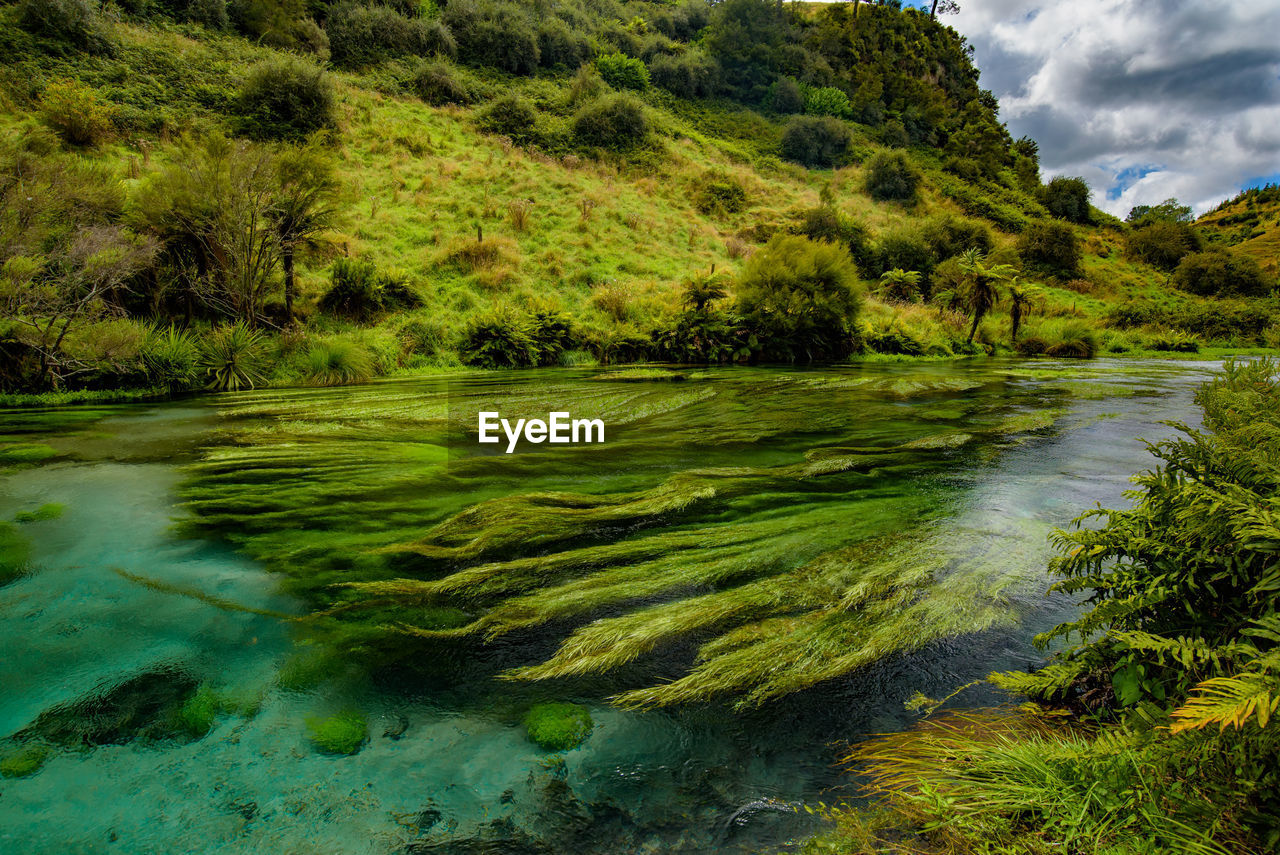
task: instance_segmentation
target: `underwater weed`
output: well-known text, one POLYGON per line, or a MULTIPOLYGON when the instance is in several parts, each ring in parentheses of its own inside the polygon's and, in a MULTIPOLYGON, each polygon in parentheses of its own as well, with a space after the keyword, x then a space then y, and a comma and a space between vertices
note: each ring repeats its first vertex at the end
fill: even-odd
POLYGON ((585 741, 595 725, 586 707, 570 703, 542 703, 532 707, 523 720, 529 739, 544 749, 555 751, 566 751, 577 747, 585 741))
POLYGON ((0 776, 7 778, 23 778, 34 774, 42 768, 52 754, 51 749, 44 745, 38 744, 24 746, 0 759, 0 776))
POLYGON ((335 715, 322 718, 316 717, 308 718, 307 725, 310 741, 324 753, 339 755, 351 755, 358 752, 368 736, 367 721, 363 714, 357 711, 345 711, 335 715))
POLYGON ((32 511, 27 511, 16 514, 14 518, 16 522, 23 523, 56 519, 62 516, 65 511, 65 505, 58 503, 47 503, 32 511))

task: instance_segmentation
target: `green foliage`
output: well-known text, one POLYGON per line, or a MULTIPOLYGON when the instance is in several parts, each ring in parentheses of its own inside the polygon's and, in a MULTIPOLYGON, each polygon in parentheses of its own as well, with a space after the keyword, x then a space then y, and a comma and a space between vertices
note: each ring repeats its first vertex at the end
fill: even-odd
POLYGON ((789 160, 809 167, 828 168, 840 163, 850 144, 852 136, 848 126, 839 120, 831 117, 795 116, 788 123, 784 131, 782 141, 782 154, 789 160))
POLYGON ((643 105, 634 95, 618 94, 598 98, 586 104, 578 111, 573 120, 573 131, 575 139, 584 146, 625 150, 641 145, 648 137, 650 122, 643 105))
POLYGON ((109 55, 112 51, 109 31, 90 0, 22 0, 18 5, 18 20, 21 27, 28 32, 74 49, 93 53, 109 55))
POLYGON ((1172 282, 1179 289, 1202 296, 1228 297, 1233 296, 1266 296, 1275 286, 1275 280, 1267 278, 1252 258, 1223 250, 1209 250, 1204 252, 1191 253, 1183 257, 1173 274, 1172 282))
POLYGON ((993 239, 990 231, 985 224, 975 220, 966 219, 948 214, 931 217, 925 221, 921 230, 921 236, 938 261, 960 255, 971 248, 983 254, 989 253, 994 247, 993 239))
POLYGON ((539 138, 537 127, 538 114, 536 108, 527 100, 519 95, 507 94, 489 103, 478 116, 478 125, 487 132, 507 136, 514 142, 522 145, 535 143, 539 138))
POLYGON ((871 197, 879 201, 896 201, 908 203, 914 202, 922 176, 902 152, 879 152, 872 158, 867 167, 866 190, 871 197))
POLYGON ((366 348, 346 339, 334 339, 314 342, 309 345, 303 359, 304 381, 311 385, 324 386, 346 385, 367 382, 375 373, 372 356, 366 348))
POLYGON ((113 132, 112 120, 115 110, 111 104, 102 100, 94 89, 73 80, 58 80, 50 83, 43 92, 40 101, 40 110, 45 124, 57 133, 67 143, 77 146, 95 146, 107 140, 113 132))
POLYGON ((653 84, 684 98, 707 98, 715 94, 720 86, 719 66, 701 50, 690 49, 674 55, 661 54, 650 60, 649 71, 653 84))
POLYGON ((200 739, 208 733, 216 722, 218 714, 222 711, 224 702, 220 694, 209 685, 202 683, 182 704, 175 714, 175 727, 181 732, 195 739, 200 739))
POLYGON ((847 94, 841 90, 833 87, 810 88, 804 95, 804 112, 811 115, 845 118, 849 117, 851 113, 851 107, 847 94))
POLYGON ((596 68, 605 82, 616 89, 646 90, 650 82, 649 70, 642 61, 619 53, 599 55, 595 61, 596 68))
POLYGON ((595 726, 587 707, 569 703, 542 703, 533 706, 524 718, 524 725, 529 739, 544 749, 554 751, 566 751, 577 747, 585 741, 595 726))
POLYGON ((266 350, 267 344, 262 334, 241 323, 219 327, 206 337, 201 344, 199 367, 206 380, 206 388, 215 391, 237 391, 254 388, 266 379, 268 363, 266 350))
POLYGON ((588 38, 570 27, 559 18, 547 18, 539 24, 537 34, 540 64, 544 67, 574 69, 592 56, 592 47, 588 38))
POLYGON ((1090 189, 1084 178, 1072 177, 1056 177, 1040 190, 1040 201, 1052 216, 1077 224, 1088 224, 1091 218, 1089 202, 1090 189))
POLYGON ((352 755, 359 751, 368 737, 367 721, 364 715, 357 711, 345 711, 325 718, 309 717, 306 722, 311 742, 323 753, 335 755, 352 755))
POLYGON ((421 298, 407 286, 400 277, 380 269, 369 259, 344 258, 336 259, 331 268, 331 286, 320 299, 318 308, 327 313, 365 323, 384 310, 413 308, 421 305, 421 298))
POLYGON ((759 102, 765 95, 777 71, 785 64, 788 51, 787 42, 792 36, 787 16, 782 6, 769 0, 726 0, 715 5, 704 41, 708 53, 720 63, 727 88, 738 98, 749 103, 759 102))
POLYGON ((695 194, 695 202, 699 210, 706 214, 721 215, 739 213, 747 207, 748 201, 746 190, 738 180, 727 174, 708 173, 702 177, 695 194))
POLYGON ((460 70, 443 60, 436 60, 420 62, 414 70, 410 85, 414 93, 427 103, 437 106, 452 104, 466 105, 475 102, 480 96, 479 87, 463 75, 460 70))
POLYGON ((1066 223, 1042 220, 1031 223, 1018 238, 1017 247, 1019 255, 1026 266, 1067 279, 1074 278, 1079 275, 1081 254, 1079 238, 1074 228, 1066 223))
POLYGON ((509 308, 499 308, 472 318, 463 332, 459 353, 465 363, 485 368, 527 367, 537 365, 541 355, 534 337, 530 319, 509 308))
POLYGON ((333 63, 348 68, 360 68, 396 57, 409 56, 434 56, 453 57, 458 49, 447 27, 438 20, 430 21, 408 17, 385 5, 361 5, 351 2, 342 2, 328 9, 325 25, 333 63))
POLYGON ((537 70, 541 61, 538 33, 528 11, 519 4, 500 2, 475 3, 467 0, 460 0, 446 4, 441 18, 456 40, 460 59, 473 64, 490 66, 516 75, 529 75, 537 70))
POLYGON ((878 293, 885 298, 905 302, 918 302, 921 298, 921 274, 917 271, 907 271, 900 268, 894 268, 883 273, 880 278, 880 287, 878 293))
POLYGON ((804 93, 799 83, 793 77, 781 77, 771 85, 767 102, 770 109, 780 115, 789 115, 801 113, 805 111, 806 102, 804 93))
POLYGON ((870 268, 875 267, 866 229, 830 205, 822 205, 802 212, 792 230, 815 241, 825 241, 846 247, 859 267, 865 274, 870 268))
POLYGON ((1035 325, 1015 343, 1019 354, 1026 356, 1045 356, 1056 358, 1090 359, 1096 356, 1100 348, 1100 339, 1097 331, 1092 324, 1082 319, 1069 318, 1065 319, 1046 319, 1035 325))
POLYGON ((200 346, 192 335, 173 326, 163 328, 155 327, 150 329, 140 351, 140 355, 149 379, 154 383, 175 391, 193 388, 199 377, 200 346))
POLYGON ((255 65, 249 72, 241 88, 238 103, 244 130, 250 136, 260 139, 301 140, 319 131, 335 126, 335 99, 334 86, 329 76, 320 65, 300 57, 284 56, 255 65))
POLYGON ((764 358, 792 361, 808 361, 839 358, 848 355, 855 347, 852 332, 861 304, 861 297, 856 288, 856 270, 845 248, 799 236, 778 235, 750 258, 738 281, 737 298, 744 323, 756 334, 764 358))
POLYGON ((45 745, 37 744, 28 744, 6 754, 0 761, 0 776, 7 778, 24 778, 32 775, 39 771, 53 754, 52 750, 45 745))
POLYGON ((1201 242, 1198 233, 1190 224, 1170 219, 1152 219, 1148 221, 1144 218, 1144 224, 1135 228, 1126 236, 1126 251, 1132 258, 1166 271, 1173 271, 1187 254, 1201 250, 1201 242))
POLYGON ((1125 222, 1136 228, 1158 223, 1190 223, 1193 218, 1192 207, 1181 205, 1176 198, 1172 197, 1157 205, 1141 205, 1133 207, 1125 218, 1125 222))

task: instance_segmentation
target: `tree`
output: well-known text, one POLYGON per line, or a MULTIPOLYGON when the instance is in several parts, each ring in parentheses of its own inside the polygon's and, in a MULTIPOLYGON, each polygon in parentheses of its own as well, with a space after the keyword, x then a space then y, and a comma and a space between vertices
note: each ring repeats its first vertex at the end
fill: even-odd
POLYGON ((1053 216, 1076 224, 1088 224, 1090 220, 1090 187, 1083 178, 1059 176, 1051 180, 1040 192, 1040 200, 1053 216))
POLYGON ((1010 303, 1011 337, 1011 344, 1016 346, 1021 325, 1030 313, 1033 299, 1038 295, 1040 287, 1039 283, 1021 281, 1019 277, 1014 276, 1010 279, 1007 291, 1010 303))
POLYGON ((952 14, 960 12, 959 4, 954 0, 933 0, 931 7, 930 14, 931 18, 936 19, 938 13, 947 14, 952 14))
POLYGON ((1000 297, 999 283, 1011 279, 1015 271, 1009 264, 986 265, 986 256, 974 249, 970 249, 961 255, 960 266, 965 276, 963 283, 963 300, 974 317, 967 339, 971 344, 981 320, 998 302, 1000 297))
POLYGON ((294 263, 296 254, 319 248, 324 233, 334 226, 338 218, 337 198, 340 185, 335 175, 332 156, 319 140, 314 139, 305 145, 285 147, 280 151, 278 165, 278 188, 268 212, 279 245, 284 275, 284 295, 287 321, 293 321, 293 304, 296 294, 294 263))
POLYGON ((1141 205, 1132 207, 1126 218, 1126 222, 1136 227, 1148 225, 1158 222, 1185 223, 1190 223, 1193 218, 1192 207, 1181 205, 1176 198, 1171 197, 1156 205, 1141 205))
POLYGON ((757 103, 766 94, 780 63, 780 56, 791 37, 790 27, 783 5, 773 0, 725 0, 714 7, 710 26, 705 38, 706 49, 721 64, 726 82, 737 98, 757 103))
POLYGON ((919 289, 921 281, 921 274, 916 271, 907 271, 900 268, 894 268, 883 273, 880 278, 881 285, 879 292, 887 298, 907 302, 918 302, 921 296, 919 289))

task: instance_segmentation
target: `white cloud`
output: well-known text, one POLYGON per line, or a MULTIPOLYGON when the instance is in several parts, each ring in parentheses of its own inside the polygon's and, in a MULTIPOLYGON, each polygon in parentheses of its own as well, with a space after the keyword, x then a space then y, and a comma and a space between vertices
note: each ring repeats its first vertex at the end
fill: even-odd
POLYGON ((1044 173, 1082 175, 1091 181, 1097 206, 1122 216, 1132 205, 1158 202, 1172 195, 1201 211, 1238 191, 1245 182, 1280 170, 1280 0, 1095 0, 1050 3, 1037 0, 961 0, 962 11, 946 21, 970 39, 984 82, 1000 99, 1003 116, 1015 137, 1027 133, 1039 142, 1044 173))

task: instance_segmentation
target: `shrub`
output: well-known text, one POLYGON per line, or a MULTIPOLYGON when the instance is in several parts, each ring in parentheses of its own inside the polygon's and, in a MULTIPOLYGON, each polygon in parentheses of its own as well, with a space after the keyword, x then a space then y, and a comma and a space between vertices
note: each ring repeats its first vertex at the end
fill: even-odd
POLYGON ((534 366, 540 362, 540 355, 530 321, 527 317, 509 308, 500 308, 474 317, 464 330, 460 347, 460 355, 465 363, 485 368, 505 368, 534 366))
POLYGON ((782 153, 789 160, 810 167, 826 168, 836 165, 844 156, 852 139, 850 128, 840 120, 830 117, 795 116, 787 123, 782 140, 782 153))
POLYGON ((847 118, 852 111, 848 97, 842 90, 832 87, 810 88, 804 97, 804 112, 811 115, 847 118))
POLYGON ((319 307, 323 312, 359 321, 366 321, 383 309, 411 308, 421 304, 420 298, 407 287, 404 282, 392 275, 379 270, 372 261, 363 259, 340 258, 335 261, 331 269, 331 288, 320 298, 319 307))
POLYGON ((696 205, 702 213, 723 215, 738 213, 746 208, 748 200, 746 191, 738 180, 731 176, 720 173, 708 173, 702 177, 695 195, 696 205))
POLYGON ((330 754, 350 755, 358 752, 367 738, 368 733, 366 719, 361 713, 354 711, 347 711, 325 718, 308 718, 307 723, 311 741, 320 751, 330 754))
POLYGON ((917 271, 923 275, 926 288, 931 274, 939 259, 919 229, 907 226, 886 233, 878 239, 872 272, 877 276, 896 268, 912 271, 917 271))
POLYGON ((1194 336, 1178 330, 1166 329, 1157 329, 1144 338, 1143 342, 1148 349, 1165 352, 1196 353, 1200 348, 1200 341, 1194 336))
POLYGON ((541 703, 533 706, 525 716, 524 723, 529 739, 544 749, 555 751, 566 751, 581 745, 591 733, 594 724, 589 712, 584 706, 568 703, 541 703))
POLYGON ((606 83, 617 89, 643 90, 648 88, 650 80, 648 70, 642 61, 619 53, 597 56, 595 63, 597 69, 606 83))
POLYGON ((311 385, 320 386, 346 385, 366 382, 375 374, 372 356, 368 350, 353 342, 342 339, 313 342, 307 350, 303 362, 303 369, 306 382, 311 385))
POLYGON ((1201 247, 1199 235, 1190 224, 1171 220, 1155 220, 1130 232, 1126 240, 1126 251, 1129 256, 1139 261, 1167 271, 1173 271, 1187 254, 1198 251, 1201 247))
POLYGON ((384 5, 365 6, 349 2, 338 4, 329 10, 325 26, 333 63, 350 68, 358 68, 383 61, 388 58, 408 55, 425 56, 438 55, 454 57, 457 50, 453 37, 446 26, 440 22, 411 19, 384 5))
POLYGON ((1055 177, 1039 191, 1040 201, 1052 216, 1078 224, 1088 224, 1090 220, 1090 209, 1089 205, 1090 189, 1086 181, 1078 177, 1055 177))
POLYGON ((632 95, 615 95, 596 99, 579 110, 573 121, 574 137, 583 145, 620 150, 632 148, 644 142, 649 132, 649 120, 641 102, 632 95))
POLYGON ((534 312, 529 323, 529 332, 537 351, 537 364, 546 366, 559 364, 562 354, 574 345, 574 333, 572 323, 568 316, 555 311, 540 310, 534 312))
POLYGON ((31 34, 44 37, 90 53, 111 53, 111 46, 106 29, 90 0, 22 0, 18 9, 18 20, 21 27, 31 34))
POLYGON ((974 249, 985 255, 991 251, 994 245, 991 233, 985 224, 974 220, 966 219, 948 214, 932 217, 925 222, 921 232, 923 239, 938 259, 947 259, 961 254, 967 250, 974 249))
POLYGON ((799 84, 793 77, 781 77, 771 86, 768 101, 770 107, 776 114, 787 115, 802 113, 805 109, 805 99, 804 94, 799 84))
POLYGON ((225 0, 190 0, 182 14, 182 18, 210 29, 222 31, 229 28, 230 22, 227 7, 225 0))
POLYGON ((655 85, 686 98, 709 97, 715 94, 719 85, 719 68, 713 60, 699 50, 687 50, 677 55, 658 55, 649 64, 651 80, 655 85))
POLYGON ((879 201, 894 201, 909 202, 914 201, 922 176, 902 152, 880 152, 872 158, 868 165, 866 180, 866 190, 871 197, 879 201))
POLYGON ((747 262, 738 286, 738 304, 745 323, 758 337, 761 351, 768 358, 808 361, 842 357, 854 350, 851 332, 860 308, 860 296, 855 289, 856 271, 846 248, 800 236, 777 235, 747 262))
POLYGON ((191 335, 172 326, 163 329, 155 328, 150 330, 144 342, 140 354, 150 382, 168 387, 172 391, 183 390, 193 387, 199 376, 200 348, 191 335))
POLYGON ((406 353, 423 356, 433 356, 447 348, 449 339, 448 331, 443 323, 435 319, 413 318, 404 324, 398 334, 402 347, 406 353))
POLYGON ((424 101, 435 106, 450 104, 467 105, 477 100, 477 92, 471 83, 461 77, 457 70, 444 60, 422 61, 414 70, 411 85, 413 91, 424 101))
POLYGON ((1098 333, 1087 321, 1071 318, 1043 320, 1029 332, 1018 340, 1016 347, 1020 354, 1029 356, 1042 355, 1057 358, 1072 358, 1089 359, 1095 356, 1100 346, 1098 333))
POLYGON ((466 0, 448 3, 441 16, 456 39, 460 57, 471 63, 490 66, 518 75, 528 75, 534 73, 540 65, 541 58, 538 35, 527 12, 517 5, 492 3, 481 6, 466 0))
POLYGON ((548 18, 539 25, 537 36, 540 62, 543 67, 550 68, 560 67, 567 68, 575 68, 588 59, 592 53, 591 45, 587 38, 576 32, 563 21, 558 18, 548 18))
POLYGON ((509 94, 495 100, 479 115, 479 126, 485 131, 506 136, 518 144, 530 144, 537 141, 537 111, 531 103, 519 95, 509 94))
POLYGON ((1080 250, 1078 237, 1073 227, 1065 223, 1041 220, 1031 223, 1020 236, 1017 245, 1019 254, 1024 264, 1064 278, 1075 278, 1079 272, 1080 250))
POLYGON ((45 88, 40 100, 40 110, 44 123, 69 144, 77 146, 95 146, 107 139, 112 132, 112 121, 115 111, 114 105, 102 100, 94 89, 75 80, 64 79, 52 82, 45 88))
POLYGON ((1186 255, 1177 266, 1172 278, 1173 284, 1179 289, 1202 296, 1265 296, 1275 285, 1274 281, 1269 282, 1256 262, 1248 257, 1234 254, 1224 250, 1211 250, 1186 255))
POLYGON ((301 140, 317 131, 335 126, 335 99, 333 83, 321 66, 300 57, 284 56, 257 64, 250 71, 241 89, 238 103, 245 129, 249 135, 260 139, 301 140))
POLYGON ((827 204, 802 212, 793 228, 794 232, 805 236, 815 241, 825 241, 846 247, 855 261, 865 273, 874 267, 866 229, 833 207, 827 204))
POLYGON ((240 323, 224 326, 213 331, 202 343, 199 364, 199 368, 206 380, 206 388, 216 391, 237 391, 254 388, 265 379, 267 368, 266 344, 261 334, 240 323))

